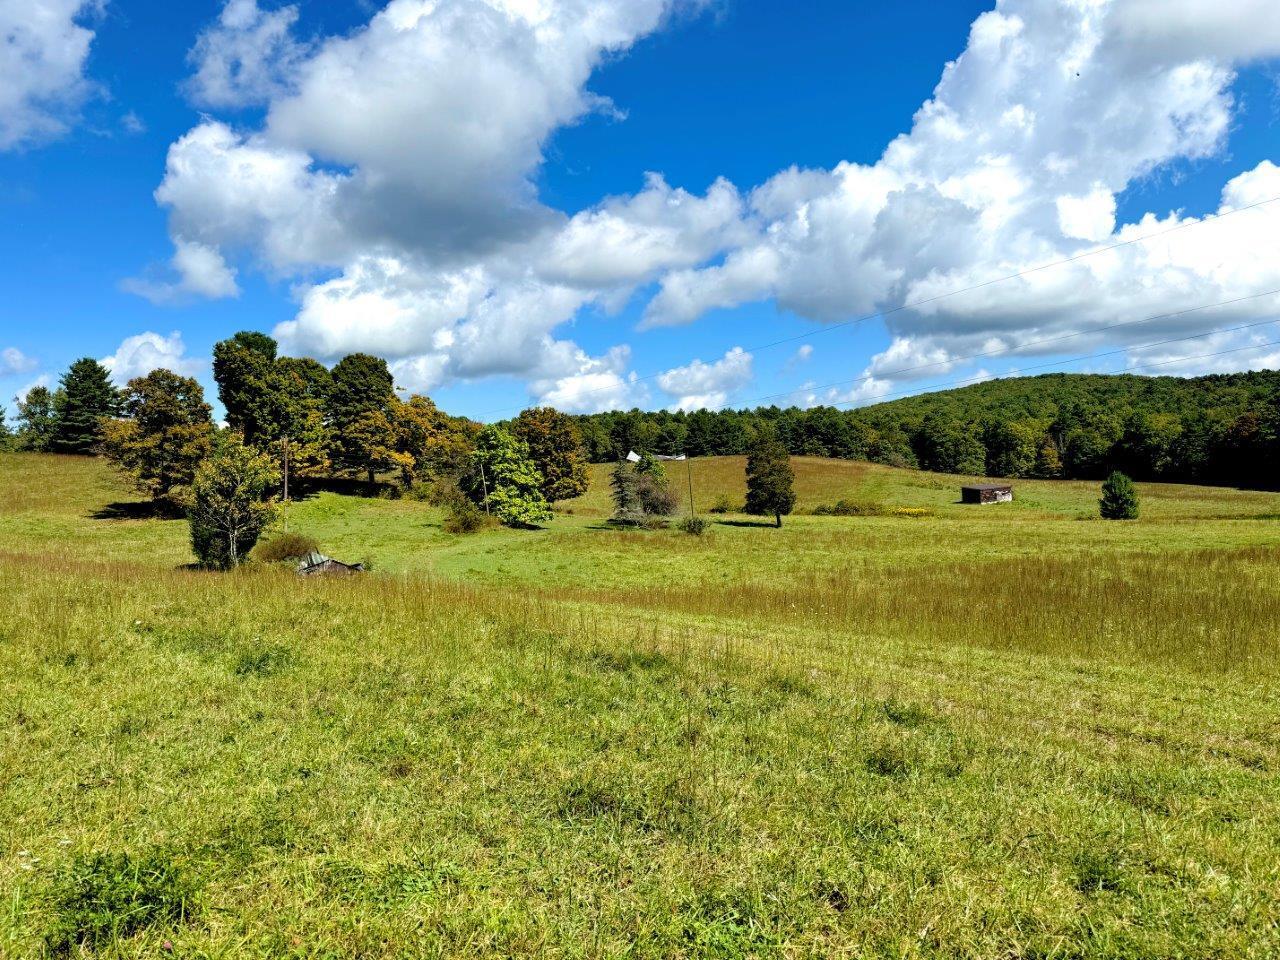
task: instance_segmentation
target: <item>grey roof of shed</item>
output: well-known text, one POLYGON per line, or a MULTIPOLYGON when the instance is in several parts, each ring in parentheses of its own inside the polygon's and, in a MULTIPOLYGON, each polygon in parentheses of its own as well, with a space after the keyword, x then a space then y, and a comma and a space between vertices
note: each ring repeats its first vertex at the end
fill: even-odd
POLYGON ((306 575, 327 569, 331 570, 338 569, 353 572, 360 572, 364 570, 363 564, 346 564, 324 555, 315 550, 300 559, 297 570, 300 575, 306 575))

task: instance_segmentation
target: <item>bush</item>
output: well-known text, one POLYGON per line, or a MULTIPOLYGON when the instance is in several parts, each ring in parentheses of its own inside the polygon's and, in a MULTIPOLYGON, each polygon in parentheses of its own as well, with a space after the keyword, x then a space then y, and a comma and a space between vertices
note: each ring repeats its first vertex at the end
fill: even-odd
POLYGON ((710 513, 719 515, 736 512, 735 506, 727 495, 721 494, 716 499, 709 511, 710 513))
POLYGON ((193 549, 202 566, 228 571, 246 560, 262 532, 274 518, 275 508, 270 494, 280 478, 271 461, 243 444, 237 437, 226 437, 214 455, 204 462, 197 472, 194 485, 194 503, 189 517, 193 549))
POLYGON ((884 505, 870 502, 856 502, 851 500, 843 499, 838 501, 833 505, 822 505, 814 508, 813 514, 820 516, 840 516, 844 517, 857 516, 884 516, 889 512, 884 505))
POLYGON ((924 507, 897 507, 892 510, 892 516, 896 517, 916 519, 934 517, 936 514, 933 509, 924 507))
POLYGON ((187 919, 194 911, 197 886, 168 856, 158 851, 139 857, 122 854, 100 853, 75 858, 57 873, 49 897, 49 906, 54 919, 45 939, 51 953, 57 956, 79 955, 84 947, 95 951, 115 939, 130 937, 152 926, 176 924, 187 919))
POLYGON ((683 532, 695 536, 701 536, 706 532, 710 525, 710 523, 706 518, 698 516, 691 516, 680 522, 679 529, 683 532))
POLYGON ((1136 489, 1131 479, 1119 471, 1112 473, 1103 484, 1100 505, 1101 517, 1110 520, 1136 520, 1139 515, 1139 501, 1136 489))
POLYGON ((640 502, 644 513, 652 517, 670 517, 678 510, 678 497, 666 479, 655 475, 641 474, 639 478, 638 491, 640 502))
POLYGON ((265 543, 259 545, 253 552, 253 558, 262 563, 272 563, 298 561, 310 553, 319 551, 319 544, 315 539, 307 535, 298 533, 281 533, 265 543))
POLYGON ((463 496, 459 496, 455 501, 448 506, 446 516, 443 525, 445 531, 452 534, 470 534, 495 525, 496 521, 485 513, 463 496))

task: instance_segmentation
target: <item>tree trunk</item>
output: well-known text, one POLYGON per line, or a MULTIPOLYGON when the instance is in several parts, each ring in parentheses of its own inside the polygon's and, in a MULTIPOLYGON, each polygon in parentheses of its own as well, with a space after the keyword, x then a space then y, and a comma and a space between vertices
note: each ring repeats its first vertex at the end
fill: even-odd
POLYGON ((776 523, 776 527, 780 529, 782 526, 782 517, 780 513, 775 514, 776 523))

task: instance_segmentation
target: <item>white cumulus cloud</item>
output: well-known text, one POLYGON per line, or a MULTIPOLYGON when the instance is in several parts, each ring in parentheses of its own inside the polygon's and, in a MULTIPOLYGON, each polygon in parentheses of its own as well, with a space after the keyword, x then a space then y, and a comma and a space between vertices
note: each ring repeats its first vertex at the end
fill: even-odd
POLYGON ((293 37, 292 31, 299 15, 297 6, 287 6, 274 10, 262 10, 255 0, 228 0, 216 23, 202 32, 189 56, 196 70, 186 86, 190 95, 200 105, 215 108, 236 108, 268 102, 273 96, 286 91, 292 73, 305 55, 306 48, 293 37))
MULTIPOLYGON (((892 343, 863 373, 878 389, 915 378, 897 371, 926 363, 934 374, 975 353, 1043 354, 1047 338, 1080 335, 1075 345, 1145 343, 1160 336, 1263 315, 1275 306, 1261 299, 1117 330, 1116 323, 1280 287, 1280 232, 1262 209, 1205 224, 1181 211, 1153 211, 1135 222, 1117 223, 1117 197, 1157 171, 1222 154, 1239 111, 1231 90, 1240 65, 1280 54, 1273 3, 1254 0, 1002 0, 973 22, 965 49, 944 68, 934 93, 876 162, 783 171, 751 190, 720 180, 698 195, 651 173, 634 195, 608 198, 571 216, 542 204, 535 185, 549 137, 593 112, 614 109, 589 90, 595 68, 662 26, 677 0, 392 0, 349 34, 299 41, 294 7, 230 0, 193 51, 192 94, 212 108, 262 104, 262 120, 245 126, 207 118, 172 145, 157 199, 168 211, 175 248, 199 253, 207 270, 174 262, 181 293, 222 297, 236 285, 232 264, 249 265, 296 283, 298 313, 275 331, 288 350, 330 357, 358 348, 386 354, 405 377, 425 386, 490 376, 523 376, 534 395, 580 410, 602 396, 619 405, 639 395, 618 349, 592 357, 562 332, 648 295, 641 329, 694 322, 707 313, 765 299, 812 322, 840 322, 883 311, 892 343), (1115 244, 1125 245, 1051 269, 1035 268, 1115 244)), ((729 395, 744 362, 728 358, 669 370, 661 391, 683 407, 729 395)), ((1280 195, 1280 170, 1266 161, 1223 186, 1221 214, 1280 195)), ((833 113, 854 113, 857 104, 834 102, 833 113)))
POLYGON ((104 0, 0 0, 0 151, 42 142, 62 135, 94 88, 83 73, 95 33, 83 22, 102 7, 104 0))
MULTIPOLYGON (((1236 108, 1231 90, 1237 64, 1279 52, 1269 4, 1124 0, 1004 0, 974 22, 966 51, 945 69, 934 95, 917 113, 913 130, 892 142, 875 165, 842 163, 830 170, 784 171, 747 197, 754 239, 709 265, 671 272, 648 307, 649 324, 690 323, 709 310, 764 299, 817 321, 847 321, 883 310, 894 342, 863 374, 880 378, 908 357, 946 359, 994 349, 1012 353, 1054 334, 1081 334, 1078 346, 1102 341, 1101 331, 1119 322, 1280 288, 1280 234, 1274 217, 1259 209, 1207 225, 1177 212, 1149 214, 1136 223, 1116 225, 1116 195, 1162 166, 1217 155, 1225 146, 1236 108), (1089 253, 1091 244, 1127 243, 1153 233, 1161 237, 1042 271, 1041 265, 1089 253), (1027 271, 1020 279, 990 282, 1027 271)), ((1105 340, 1140 343, 1164 332, 1214 326, 1275 309, 1266 298, 1106 334, 1105 340)), ((1225 186, 1219 213, 1280 195, 1280 175, 1265 161, 1225 186)))
POLYGON ((671 369, 657 377, 658 386, 673 399, 672 407, 677 410, 692 411, 703 408, 716 409, 725 406, 733 392, 749 384, 753 375, 753 356, 740 347, 734 347, 719 360, 709 363, 696 359, 687 365, 671 369))
POLYGON ((141 278, 130 278, 122 281, 121 286, 125 291, 133 293, 160 305, 180 302, 191 296, 218 299, 238 296, 240 292, 235 270, 228 265, 217 248, 203 243, 176 239, 175 252, 169 264, 174 280, 160 280, 141 278))
POLYGON ((205 369, 204 362, 186 356, 185 346, 181 335, 176 332, 166 337, 153 332, 146 332, 125 339, 113 354, 102 359, 101 363, 110 371, 114 382, 121 387, 130 380, 147 374, 157 369, 166 369, 182 375, 193 376, 205 369))

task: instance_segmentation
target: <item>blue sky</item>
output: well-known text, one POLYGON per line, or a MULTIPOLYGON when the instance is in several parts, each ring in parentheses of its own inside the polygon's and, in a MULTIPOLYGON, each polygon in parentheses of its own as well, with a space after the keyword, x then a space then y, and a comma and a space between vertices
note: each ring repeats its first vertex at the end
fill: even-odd
MULTIPOLYGON (((492 419, 539 401, 582 410, 614 405, 709 407, 795 391, 778 402, 854 404, 968 378, 1124 348, 1114 356, 1053 367, 1187 373, 1275 364, 1280 331, 1252 325, 1277 313, 1274 296, 1144 325, 1132 321, 1280 289, 1280 203, 1201 225, 1236 183, 1229 208, 1280 196, 1276 29, 1263 4, 1178 0, 1154 14, 1147 0, 1103 0, 1088 20, 1062 0, 865 3, 815 0, 798 13, 761 0, 672 5, 662 0, 447 0, 426 16, 420 2, 280 3, 33 0, 65 18, 66 33, 29 37, 49 82, 37 86, 29 65, 0 63, 0 82, 17 70, 18 101, 0 99, 0 396, 7 398, 85 355, 111 359, 121 379, 162 361, 209 382, 211 344, 240 329, 280 330, 286 349, 330 360, 354 348, 389 356, 401 380, 457 412, 492 419), (922 311, 897 307, 1019 270, 1185 224, 1168 237, 1089 259, 1039 283, 1008 283, 922 311), (286 204, 273 164, 295 164, 286 204), (929 99, 941 107, 922 125, 913 118, 929 99), (170 260, 182 248, 199 255, 190 267, 170 260), (891 159, 884 151, 899 136, 908 147, 891 159), (890 320, 847 321, 886 309, 890 320)), ((0 29, 22 31, 21 13, 0 13, 0 29)))

